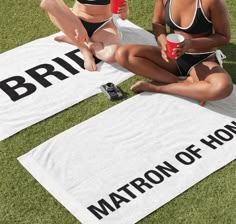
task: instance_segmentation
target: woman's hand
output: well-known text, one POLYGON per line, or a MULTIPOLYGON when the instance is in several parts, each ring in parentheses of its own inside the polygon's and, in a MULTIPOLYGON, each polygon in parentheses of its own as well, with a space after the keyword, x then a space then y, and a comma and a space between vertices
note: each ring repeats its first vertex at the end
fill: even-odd
POLYGON ((163 59, 167 62, 169 62, 168 56, 167 55, 167 51, 166 44, 162 46, 161 49, 161 54, 163 59))
POLYGON ((128 19, 129 15, 129 11, 128 0, 125 0, 121 6, 122 7, 119 7, 118 11, 119 17, 123 20, 124 20, 128 19))
POLYGON ((79 29, 75 29, 75 39, 80 43, 88 43, 89 39, 88 34, 85 28, 83 26, 81 27, 77 28, 79 29))
POLYGON ((176 56, 176 58, 180 57, 182 55, 186 52, 191 48, 192 43, 191 39, 185 39, 183 42, 177 45, 177 48, 175 48, 174 47, 173 52, 176 56))
POLYGON ((162 35, 162 36, 159 40, 158 42, 161 48, 161 54, 163 59, 167 62, 169 62, 167 55, 167 50, 166 43, 167 45, 166 35, 162 35))

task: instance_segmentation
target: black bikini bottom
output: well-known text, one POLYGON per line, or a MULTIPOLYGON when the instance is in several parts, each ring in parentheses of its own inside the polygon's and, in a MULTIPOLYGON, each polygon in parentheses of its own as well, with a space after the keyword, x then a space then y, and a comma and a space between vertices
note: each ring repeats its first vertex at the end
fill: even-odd
POLYGON ((212 55, 216 52, 209 52, 205 53, 193 53, 195 54, 186 53, 181 56, 177 59, 176 60, 177 65, 179 70, 179 75, 182 76, 187 76, 192 68, 199 63, 203 61, 211 55, 212 55))
POLYGON ((87 32, 89 37, 91 37, 95 31, 96 32, 98 30, 112 19, 110 18, 104 21, 97 23, 93 23, 85 21, 80 18, 81 21, 87 32))

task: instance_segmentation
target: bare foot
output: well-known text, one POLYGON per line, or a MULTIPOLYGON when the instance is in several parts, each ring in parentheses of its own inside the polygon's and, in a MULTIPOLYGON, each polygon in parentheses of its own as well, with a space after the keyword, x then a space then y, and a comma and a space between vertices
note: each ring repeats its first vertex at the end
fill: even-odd
POLYGON ((201 106, 205 106, 206 102, 204 101, 199 101, 199 105, 201 106))
POLYGON ((70 38, 64 35, 60 35, 62 36, 56 36, 54 39, 55 41, 68 43, 73 45, 73 43, 70 38))
POLYGON ((131 86, 130 90, 131 90, 137 93, 139 92, 148 91, 153 92, 157 92, 157 88, 156 87, 154 91, 154 87, 153 89, 154 86, 158 87, 157 86, 147 82, 143 81, 139 81, 137 82, 132 86, 131 86))
MULTIPOLYGON (((92 52, 89 51, 89 49, 85 49, 87 50, 82 50, 81 53, 83 54, 84 58, 84 66, 86 70, 91 71, 96 71, 97 67, 96 69, 96 64, 94 59, 93 56, 92 52)), ((73 45, 73 43, 70 38, 64 35, 60 35, 62 36, 57 36, 53 39, 60 42, 65 42, 73 45)))
POLYGON ((84 58, 84 66, 86 70, 91 71, 96 71, 97 69, 95 61, 92 53, 87 52, 83 54, 84 58))

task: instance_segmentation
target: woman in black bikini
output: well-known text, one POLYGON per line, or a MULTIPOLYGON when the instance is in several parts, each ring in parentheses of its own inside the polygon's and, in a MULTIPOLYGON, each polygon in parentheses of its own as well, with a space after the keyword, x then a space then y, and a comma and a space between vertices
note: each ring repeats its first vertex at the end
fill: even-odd
POLYGON ((175 94, 192 98, 198 100, 202 106, 207 101, 220 100, 230 95, 233 89, 232 81, 229 75, 221 66, 221 59, 223 55, 217 48, 228 43, 230 39, 230 30, 228 14, 223 0, 156 0, 153 19, 153 31, 157 41, 159 43, 159 47, 139 45, 129 45, 120 47, 116 54, 117 62, 134 73, 154 80, 154 82, 148 82, 140 81, 131 87, 134 92, 146 91, 175 94), (166 25, 169 26, 170 32, 175 33, 179 33, 185 37, 185 41, 178 46, 174 51, 178 57, 175 60, 167 58, 166 49, 166 25), (184 76, 189 77, 182 81, 178 76, 184 76))
MULTIPOLYGON (((40 6, 47 11, 51 20, 65 35, 56 37, 55 40, 69 43, 78 47, 83 55, 84 56, 85 68, 90 71, 96 71, 96 64, 93 55, 103 61, 110 63, 116 62, 114 56, 115 52, 120 45, 120 37, 117 29, 112 19, 112 15, 110 7, 110 0, 76 0, 72 10, 65 4, 63 0, 42 0, 40 6)), ((128 18, 129 12, 128 3, 126 0, 119 10, 119 17, 124 20, 128 18)))

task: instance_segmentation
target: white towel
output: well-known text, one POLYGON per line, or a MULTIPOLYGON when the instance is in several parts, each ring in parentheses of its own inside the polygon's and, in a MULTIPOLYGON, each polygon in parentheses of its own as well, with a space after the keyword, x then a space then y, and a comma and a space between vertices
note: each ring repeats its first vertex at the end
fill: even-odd
POLYGON ((203 108, 193 101, 184 98, 162 94, 143 93, 135 96, 56 136, 19 158, 20 162, 39 182, 46 189, 79 220, 84 224, 133 224, 169 201, 212 173, 221 168, 236 158, 236 88, 232 95, 222 101, 210 102, 203 108))
MULTIPOLYGON (((98 63, 98 71, 94 72, 89 72, 82 69, 80 65, 82 56, 80 52, 74 53, 78 50, 74 46, 64 43, 58 43, 52 38, 59 34, 55 34, 45 38, 39 39, 11 50, 0 55, 0 136, 0 141, 31 125, 36 123, 77 103, 100 92, 100 86, 108 82, 112 82, 118 84, 134 75, 116 64, 111 65, 104 63, 98 63)), ((128 21, 118 20, 119 29, 122 34, 122 41, 124 44, 129 43, 136 43, 156 45, 153 35, 132 23, 128 21)))

